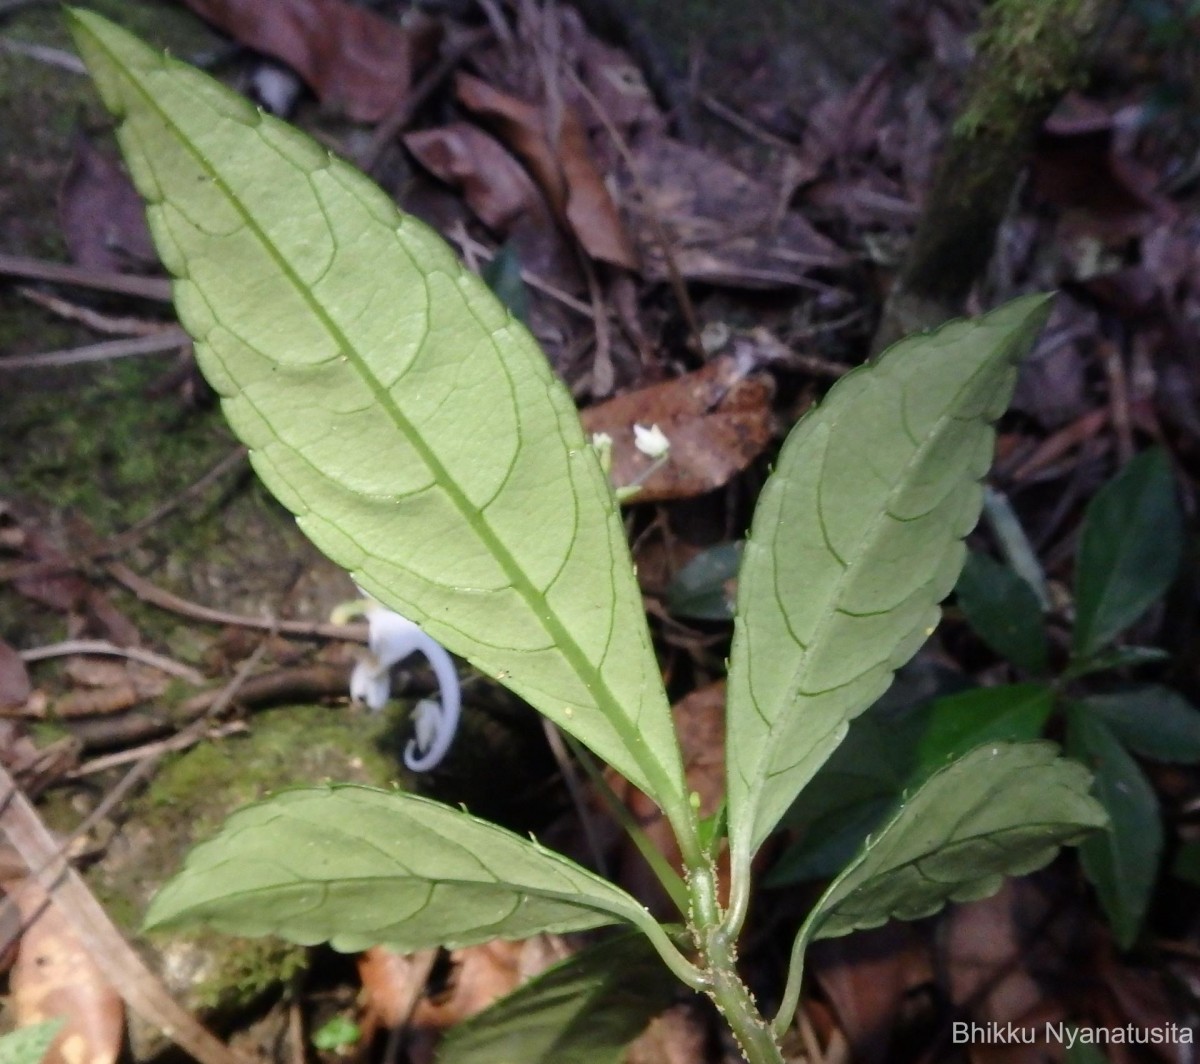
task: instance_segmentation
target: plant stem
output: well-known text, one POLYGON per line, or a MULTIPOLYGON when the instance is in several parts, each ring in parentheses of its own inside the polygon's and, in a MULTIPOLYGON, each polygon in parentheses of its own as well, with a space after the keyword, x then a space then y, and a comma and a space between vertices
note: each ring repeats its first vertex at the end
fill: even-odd
POLYGON ((709 963, 713 981, 710 995, 729 1025, 746 1060, 751 1064, 783 1064, 784 1060, 781 1050, 770 1027, 763 1018, 752 996, 738 975, 736 969, 736 954, 733 944, 722 929, 715 927, 708 937, 704 952, 709 963))

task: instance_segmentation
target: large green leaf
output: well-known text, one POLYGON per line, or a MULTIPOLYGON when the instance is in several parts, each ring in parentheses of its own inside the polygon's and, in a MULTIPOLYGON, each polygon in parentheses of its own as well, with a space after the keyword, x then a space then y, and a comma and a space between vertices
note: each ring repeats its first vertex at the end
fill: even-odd
POLYGON ((482 1012, 452 1028, 439 1051, 436 1064, 619 1064, 625 1057, 625 1047, 671 999, 678 985, 642 935, 626 934, 584 950, 543 973, 482 1012))
POLYGON ((428 227, 400 213, 380 188, 312 141, 200 73, 159 54, 97 16, 77 10, 70 15, 74 36, 108 107, 122 119, 117 134, 131 173, 148 206, 148 219, 163 263, 173 275, 178 318, 196 340, 197 358, 265 484, 293 511, 306 534, 371 594, 419 624, 446 646, 507 685, 676 813, 685 802, 680 757, 619 514, 597 458, 585 440, 572 402, 528 333, 428 227))
POLYGON ((619 888, 532 841, 446 805, 408 794, 347 785, 289 790, 233 813, 215 838, 191 850, 184 867, 155 897, 145 918, 148 928, 198 921, 229 933, 250 936, 273 934, 304 945, 328 941, 338 950, 353 951, 380 944, 407 951, 438 945, 468 945, 495 938, 518 938, 544 931, 573 931, 619 921, 657 929, 646 910, 619 888))
POLYGON ((1044 320, 1049 304, 1041 296, 1019 299, 974 322, 953 322, 930 334, 907 339, 885 352, 877 363, 848 374, 791 433, 756 510, 740 573, 737 616, 730 671, 727 735, 731 843, 736 876, 745 876, 749 858, 794 798, 845 735, 848 722, 886 689, 896 668, 911 656, 937 624, 940 600, 954 587, 965 553, 961 540, 976 522, 981 504, 980 479, 992 462, 993 421, 1008 403, 1016 365, 1044 320))
POLYGON ((1087 508, 1076 565, 1076 620, 1073 649, 1079 658, 1095 653, 1138 618, 1167 588, 1176 574, 1182 555, 1184 531, 1170 464, 1163 450, 1150 449, 1134 459, 1094 497, 1087 508))
POLYGON ((1086 841, 1080 848, 1081 862, 1098 895, 1119 944, 1126 949, 1135 942, 1153 893, 1163 846, 1161 814, 1153 786, 1107 724, 1087 708, 1072 706, 1068 712, 1068 751, 1094 771, 1094 793, 1111 818, 1111 830, 1086 841))
POLYGON ((1077 762, 1058 757, 1054 744, 1036 742, 983 745, 930 777, 863 848, 856 860, 831 884, 810 915, 800 935, 803 943, 881 924, 890 919, 913 919, 932 913, 947 902, 977 899, 995 892, 1005 875, 1023 874, 1045 865, 1062 845, 1074 844, 1107 822, 1104 810, 1089 794, 1090 774, 1077 762))

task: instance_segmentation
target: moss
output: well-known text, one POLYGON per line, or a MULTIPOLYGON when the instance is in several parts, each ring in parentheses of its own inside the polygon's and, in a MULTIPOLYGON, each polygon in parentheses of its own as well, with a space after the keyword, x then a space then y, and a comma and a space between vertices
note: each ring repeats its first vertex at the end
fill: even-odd
POLYGON ((984 22, 974 41, 980 60, 968 102, 956 121, 953 132, 958 136, 970 137, 986 129, 1001 139, 1010 138, 1026 122, 1030 103, 1057 97, 1079 84, 1084 72, 1083 47, 1097 20, 1097 0, 995 0, 985 11, 984 22))

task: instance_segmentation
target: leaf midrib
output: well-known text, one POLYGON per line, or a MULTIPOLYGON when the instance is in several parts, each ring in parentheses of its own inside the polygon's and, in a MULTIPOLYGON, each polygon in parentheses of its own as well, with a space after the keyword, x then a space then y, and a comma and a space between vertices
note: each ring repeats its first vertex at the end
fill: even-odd
POLYGON ((656 759, 645 760, 638 752, 649 747, 641 743, 632 719, 626 716, 604 673, 590 663, 581 647, 548 606, 546 597, 533 583, 500 538, 493 533, 481 512, 469 502, 435 454, 431 451, 345 335, 275 246, 208 159, 203 155, 138 80, 94 32, 91 36, 159 119, 210 178, 295 289, 356 371, 399 431, 427 465, 438 484, 477 537, 488 546, 512 585, 569 663, 586 690, 593 691, 599 710, 622 738, 628 753, 658 792, 654 795, 660 802, 682 793, 678 781, 672 779, 656 759))

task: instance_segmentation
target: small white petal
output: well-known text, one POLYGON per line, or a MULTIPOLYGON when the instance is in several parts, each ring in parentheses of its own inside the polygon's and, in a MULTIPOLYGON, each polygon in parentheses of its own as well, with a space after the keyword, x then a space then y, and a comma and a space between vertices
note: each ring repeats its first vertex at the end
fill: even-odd
POLYGON ((635 447, 644 454, 653 459, 658 459, 666 455, 670 447, 670 441, 656 424, 649 427, 639 424, 634 424, 633 429, 635 440, 635 447))

